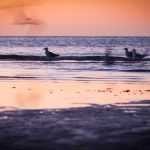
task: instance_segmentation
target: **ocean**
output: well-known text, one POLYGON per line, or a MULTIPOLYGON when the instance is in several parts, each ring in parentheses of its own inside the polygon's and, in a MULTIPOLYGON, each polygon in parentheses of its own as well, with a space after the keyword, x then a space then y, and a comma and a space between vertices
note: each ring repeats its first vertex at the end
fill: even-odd
MULTIPOLYGON (((0 80, 11 80, 37 80, 66 81, 99 81, 111 83, 125 82, 129 83, 142 82, 150 82, 150 77, 149 79, 150 71, 150 62, 127 62, 129 63, 121 62, 116 62, 112 64, 107 64, 106 62, 92 61, 70 61, 68 60, 66 61, 41 62, 39 61, 0 61, 0 72, 1 70, 0 80)), ((113 56, 125 56, 123 48, 128 47, 130 51, 134 48, 140 53, 145 53, 150 56, 150 37, 58 37, 38 37, 0 37, 0 54, 12 54, 25 55, 44 56, 45 54, 43 48, 48 47, 50 51, 58 54, 64 56, 103 56, 107 51, 113 56)))

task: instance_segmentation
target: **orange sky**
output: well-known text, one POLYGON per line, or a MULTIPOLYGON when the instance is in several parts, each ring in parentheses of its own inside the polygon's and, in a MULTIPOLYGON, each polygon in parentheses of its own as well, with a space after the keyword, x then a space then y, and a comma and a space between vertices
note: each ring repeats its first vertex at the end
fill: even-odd
POLYGON ((150 36, 150 10, 149 8, 150 4, 150 0, 24 0, 24 5, 22 0, 0 0, 0 35, 48 35, 52 36, 57 35, 57 36, 62 35, 62 36, 83 35, 91 36, 98 35, 96 36, 107 35, 129 35, 150 36))

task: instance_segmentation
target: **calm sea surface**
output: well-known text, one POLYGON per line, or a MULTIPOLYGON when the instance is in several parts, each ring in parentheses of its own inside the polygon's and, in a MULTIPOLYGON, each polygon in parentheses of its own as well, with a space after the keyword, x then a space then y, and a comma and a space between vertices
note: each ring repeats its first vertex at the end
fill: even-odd
MULTIPOLYGON (((0 80, 17 80, 21 79, 28 80, 32 79, 39 80, 58 80, 89 81, 102 81, 106 82, 115 83, 119 81, 122 82, 134 83, 137 82, 150 82, 150 62, 141 62, 131 63, 117 62, 113 64, 109 65, 104 62, 92 61, 68 61, 46 62, 36 62, 32 61, 28 62, 24 61, 0 61, 0 72, 1 70, 0 80)), ((9 54, 28 55, 32 55, 45 56, 43 49, 45 47, 49 47, 49 51, 50 50, 63 56, 90 56, 105 55, 106 50, 113 56, 124 56, 123 48, 128 47, 130 50, 134 48, 138 51, 137 52, 150 54, 150 37, 0 37, 0 54, 9 54)))

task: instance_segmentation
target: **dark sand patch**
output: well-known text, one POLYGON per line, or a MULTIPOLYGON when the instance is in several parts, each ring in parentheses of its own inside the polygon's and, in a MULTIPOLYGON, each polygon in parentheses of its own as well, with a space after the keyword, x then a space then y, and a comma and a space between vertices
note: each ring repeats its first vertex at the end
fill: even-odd
POLYGON ((127 92, 127 93, 131 91, 129 90, 125 90, 122 92, 127 92))
POLYGON ((122 109, 122 107, 110 105, 98 106, 100 105, 91 105, 91 107, 56 110, 7 110, 0 112, 0 148, 3 150, 32 150, 30 149, 43 150, 136 150, 149 150, 150 148, 150 108, 149 106, 145 107, 140 106, 136 107, 133 112, 133 107, 128 106, 126 109, 122 109))

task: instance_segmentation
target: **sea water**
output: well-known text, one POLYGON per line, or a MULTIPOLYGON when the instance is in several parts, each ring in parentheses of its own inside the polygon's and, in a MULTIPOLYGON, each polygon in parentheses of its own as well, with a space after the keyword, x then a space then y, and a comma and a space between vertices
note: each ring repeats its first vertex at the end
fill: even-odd
MULTIPOLYGON (((107 64, 106 62, 94 61, 68 61, 55 61, 51 62, 31 61, 0 61, 0 72, 1 70, 0 80, 14 80, 18 79, 29 80, 29 79, 36 80, 48 80, 55 81, 59 80, 84 81, 99 81, 112 83, 121 82, 135 83, 136 82, 150 82, 150 62, 126 62, 115 62, 111 64, 107 64)), ((124 48, 127 47, 131 51, 134 47, 138 53, 145 53, 150 55, 150 37, 58 37, 33 37, 0 37, 0 54, 10 54, 25 55, 44 56, 45 54, 43 48, 48 47, 50 51, 58 54, 64 56, 104 56, 107 51, 112 56, 120 56, 125 57, 124 48)))

